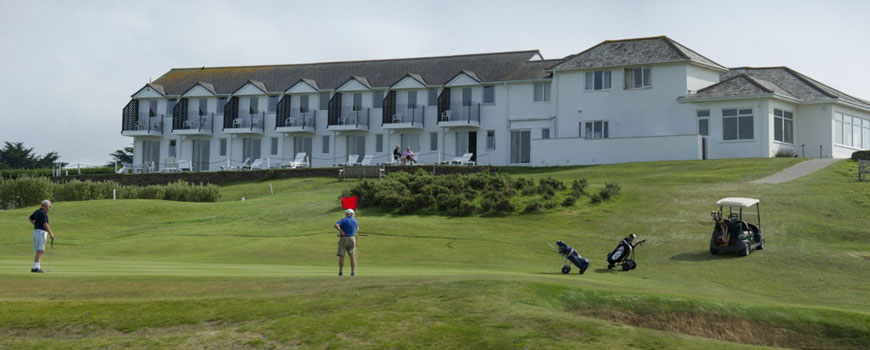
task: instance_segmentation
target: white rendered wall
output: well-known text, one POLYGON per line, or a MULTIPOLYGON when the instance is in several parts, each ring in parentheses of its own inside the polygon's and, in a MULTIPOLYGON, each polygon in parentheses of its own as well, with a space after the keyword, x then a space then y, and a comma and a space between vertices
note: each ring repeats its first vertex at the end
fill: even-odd
POLYGON ((669 136, 622 138, 618 138, 591 140, 580 138, 532 139, 531 166, 543 166, 600 164, 668 160, 696 160, 701 159, 701 137, 697 135, 677 135, 669 136), (584 150, 579 153, 572 150, 584 150))
POLYGON ((687 89, 694 92, 719 82, 719 72, 714 70, 700 67, 693 65, 686 65, 687 89))
POLYGON ((690 121, 694 128, 693 133, 697 133, 697 110, 710 110, 709 125, 709 136, 706 136, 707 142, 707 159, 758 157, 767 157, 769 145, 766 135, 769 131, 767 99, 744 99, 741 100, 713 101, 709 102, 687 103, 686 106, 692 109, 686 113, 685 120, 690 121), (723 140, 722 109, 742 109, 751 108, 753 112, 753 140, 723 140))
MULTIPOLYGON (((829 110, 834 110, 831 114, 831 133, 830 133, 832 149, 832 154, 833 158, 849 158, 853 152, 861 150, 863 148, 858 148, 835 144, 833 141, 835 140, 833 128, 834 124, 833 115, 837 112, 849 115, 849 116, 861 118, 865 120, 870 120, 870 113, 853 108, 840 105, 835 105, 831 104, 829 110)), ((870 147, 864 146, 863 149, 870 149, 870 147)))

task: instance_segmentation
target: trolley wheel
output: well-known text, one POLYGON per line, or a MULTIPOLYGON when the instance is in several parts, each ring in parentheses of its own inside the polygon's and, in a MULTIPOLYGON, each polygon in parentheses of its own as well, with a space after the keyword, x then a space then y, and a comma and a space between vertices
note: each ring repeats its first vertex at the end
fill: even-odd
POLYGON ((561 270, 561 271, 563 274, 567 274, 570 273, 571 267, 568 265, 564 265, 561 270))

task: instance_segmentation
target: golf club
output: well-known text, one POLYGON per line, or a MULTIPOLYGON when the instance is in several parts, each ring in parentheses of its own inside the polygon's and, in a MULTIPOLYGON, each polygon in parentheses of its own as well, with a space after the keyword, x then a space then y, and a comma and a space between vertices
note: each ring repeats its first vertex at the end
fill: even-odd
POLYGON ((51 258, 52 254, 51 253, 53 250, 53 245, 54 239, 52 238, 50 242, 50 248, 48 253, 47 256, 46 262, 47 262, 46 267, 44 270, 45 272, 49 272, 51 271, 49 267, 48 269, 48 266, 51 266, 51 258))

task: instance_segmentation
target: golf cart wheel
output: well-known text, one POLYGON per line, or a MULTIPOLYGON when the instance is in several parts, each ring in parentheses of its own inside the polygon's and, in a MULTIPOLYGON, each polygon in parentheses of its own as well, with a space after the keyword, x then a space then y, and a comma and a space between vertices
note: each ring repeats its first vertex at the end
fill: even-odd
POLYGON ((748 244, 745 244, 743 249, 739 251, 739 255, 744 257, 749 255, 751 252, 751 245, 747 243, 748 244))
POLYGON ((561 271, 563 274, 567 274, 570 273, 571 267, 568 265, 564 265, 561 270, 561 271))
POLYGON ((765 248, 765 244, 763 236, 762 237, 759 233, 758 238, 758 240, 760 243, 756 249, 758 250, 762 250, 765 248))
POLYGON ((718 255, 720 251, 719 249, 712 247, 710 247, 710 253, 713 255, 718 255))

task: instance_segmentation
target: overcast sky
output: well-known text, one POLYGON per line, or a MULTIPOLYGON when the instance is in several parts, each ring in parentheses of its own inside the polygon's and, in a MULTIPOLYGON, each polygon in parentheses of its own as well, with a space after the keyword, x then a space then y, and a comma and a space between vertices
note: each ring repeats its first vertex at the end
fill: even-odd
POLYGON ((76 1, 0 0, 0 141, 23 142, 40 154, 56 150, 67 163, 102 164, 109 160, 111 151, 132 145, 132 138, 120 136, 121 110, 136 90, 174 67, 254 65, 411 57, 538 49, 547 60, 577 53, 605 40, 665 35, 725 66, 787 66, 854 96, 870 100, 870 40, 870 1, 577 1, 320 1, 76 1))

